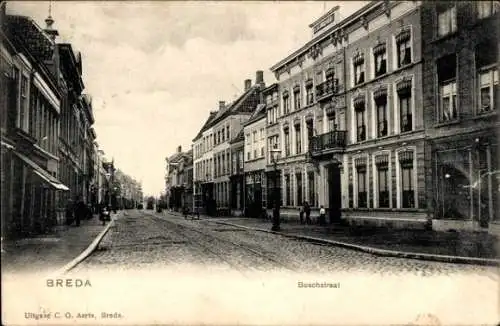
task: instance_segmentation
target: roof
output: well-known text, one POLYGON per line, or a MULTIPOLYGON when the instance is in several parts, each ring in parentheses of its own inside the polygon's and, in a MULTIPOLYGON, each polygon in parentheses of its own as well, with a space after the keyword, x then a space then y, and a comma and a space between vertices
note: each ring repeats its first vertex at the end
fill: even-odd
POLYGON ((221 121, 230 115, 235 114, 241 113, 245 113, 252 114, 260 101, 260 92, 262 88, 262 85, 254 85, 246 91, 232 103, 224 107, 224 109, 215 112, 211 112, 209 117, 197 135, 193 140, 193 142, 200 138, 203 132, 212 126, 221 121))
POLYGON ((244 123, 244 127, 245 126, 249 125, 257 121, 263 119, 261 118, 266 118, 266 105, 264 104, 258 104, 257 108, 255 110, 249 120, 244 123))
POLYGON ((13 46, 19 50, 30 60, 32 65, 37 67, 39 72, 45 77, 44 79, 52 90, 53 91, 60 96, 60 91, 57 85, 57 80, 44 63, 53 60, 53 49, 54 43, 49 37, 36 23, 33 19, 25 16, 11 15, 7 15, 6 18, 7 31, 6 35, 12 43, 13 46))
POLYGON ((322 33, 312 39, 288 56, 281 60, 270 68, 271 72, 276 72, 276 71, 296 58, 306 53, 312 45, 318 44, 324 40, 331 35, 333 31, 342 29, 348 26, 352 23, 362 14, 380 5, 384 5, 384 1, 378 1, 374 0, 365 5, 360 9, 346 18, 342 20, 338 23, 329 28, 322 33))
POLYGON ((208 118, 207 119, 200 130, 196 136, 193 140, 193 142, 194 142, 201 137, 203 132, 209 128, 210 124, 213 120, 217 114, 217 111, 211 111, 208 118))

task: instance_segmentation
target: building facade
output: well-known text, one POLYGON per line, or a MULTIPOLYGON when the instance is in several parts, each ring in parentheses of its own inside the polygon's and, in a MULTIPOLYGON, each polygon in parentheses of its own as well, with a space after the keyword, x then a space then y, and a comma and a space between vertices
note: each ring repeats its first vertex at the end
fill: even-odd
POLYGON ((215 205, 213 183, 214 168, 213 165, 213 152, 212 150, 214 145, 212 122, 217 115, 217 111, 211 111, 205 123, 202 127, 198 134, 193 140, 193 211, 202 214, 212 215, 215 214, 215 205))
POLYGON ((373 1, 345 19, 337 21, 337 6, 310 25, 313 31, 313 40, 271 68, 279 80, 280 100, 278 119, 282 153, 280 161, 284 206, 291 209, 291 215, 306 199, 315 208, 322 205, 326 208, 331 221, 338 221, 342 217, 354 223, 365 220, 409 223, 419 225, 427 223, 424 156, 425 140, 422 100, 422 63, 420 25, 420 2, 373 1))
POLYGON ((67 187, 58 180, 58 167, 59 163, 58 150, 59 124, 62 94, 59 89, 60 77, 58 67, 58 57, 54 39, 56 32, 50 29, 52 20, 47 20, 47 30, 42 30, 32 19, 22 16, 6 15, 4 6, 1 11, 2 33, 2 80, 3 86, 0 91, 2 95, 2 102, 7 104, 2 113, 6 113, 2 121, 2 237, 11 238, 46 232, 49 228, 57 223, 56 205, 60 192, 67 191, 67 187))
POLYGON ((231 161, 230 189, 230 207, 232 216, 244 216, 245 200, 245 189, 244 166, 244 130, 242 128, 236 137, 230 141, 231 161))
POLYGON ((182 211, 183 208, 187 208, 192 209, 193 201, 193 151, 191 150, 183 153, 181 145, 177 147, 177 152, 166 159, 166 167, 167 173, 165 177, 166 183, 166 194, 165 192, 168 207, 176 211, 182 211))
POLYGON ((425 193, 430 213, 433 217, 433 227, 439 229, 498 229, 500 196, 498 177, 499 170, 498 149, 498 111, 500 102, 498 82, 499 26, 499 1, 460 2, 456 1, 442 2, 425 3, 422 7, 423 80, 424 94, 423 102, 428 143, 426 150, 428 156, 425 193))
POLYGON ((245 136, 244 141, 244 169, 245 191, 245 216, 255 217, 259 217, 263 215, 263 211, 267 206, 267 183, 265 170, 266 166, 267 147, 266 144, 266 119, 267 117, 265 104, 259 104, 250 118, 244 125, 243 130, 245 136))

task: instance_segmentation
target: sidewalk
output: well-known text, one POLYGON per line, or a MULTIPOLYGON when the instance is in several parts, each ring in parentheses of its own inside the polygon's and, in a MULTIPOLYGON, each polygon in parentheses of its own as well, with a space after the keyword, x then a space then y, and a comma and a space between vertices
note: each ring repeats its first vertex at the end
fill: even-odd
MULTIPOLYGON (((500 242, 498 238, 487 233, 459 232, 448 232, 378 228, 339 226, 302 225, 296 222, 282 222, 280 233, 287 236, 300 237, 310 241, 318 240, 335 245, 382 255, 441 261, 492 265, 500 263, 500 242)), ((229 217, 212 217, 202 216, 203 219, 218 222, 229 223, 241 226, 270 231, 271 222, 253 218, 229 217)))
POLYGON ((82 253, 105 228, 99 220, 97 214, 91 219, 81 221, 79 228, 73 225, 56 227, 51 234, 47 234, 31 238, 27 238, 2 244, 2 272, 7 273, 34 272, 49 273, 58 270, 82 253))

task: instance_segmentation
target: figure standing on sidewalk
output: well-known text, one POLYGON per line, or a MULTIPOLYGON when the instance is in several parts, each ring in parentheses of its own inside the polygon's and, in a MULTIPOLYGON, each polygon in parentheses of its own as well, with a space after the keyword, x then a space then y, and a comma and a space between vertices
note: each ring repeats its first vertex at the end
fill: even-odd
POLYGON ((319 219, 319 225, 320 225, 324 226, 326 223, 326 211, 323 205, 320 206, 319 219))
POLYGON ((304 223, 304 206, 302 206, 299 208, 299 212, 300 224, 303 225, 304 223))
POLYGON ((76 203, 74 211, 76 222, 75 222, 77 227, 81 225, 80 224, 81 220, 85 218, 87 210, 87 208, 81 197, 77 197, 76 203))
POLYGON ((310 216, 311 210, 308 202, 306 201, 304 204, 304 211, 307 225, 312 225, 310 216))

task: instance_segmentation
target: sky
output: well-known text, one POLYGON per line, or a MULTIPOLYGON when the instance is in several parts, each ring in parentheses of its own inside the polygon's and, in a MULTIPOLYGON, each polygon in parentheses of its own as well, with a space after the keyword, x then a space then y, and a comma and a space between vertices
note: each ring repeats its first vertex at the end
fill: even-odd
MULTIPOLYGON (((340 5, 340 16, 346 17, 360 8, 367 1, 322 1, 202 2, 146 1, 134 2, 86 2, 51 2, 51 15, 55 21, 54 26, 59 32, 58 42, 72 44, 74 49, 82 53, 84 92, 92 96, 96 130, 98 143, 108 159, 114 158, 116 167, 142 183, 144 194, 157 195, 164 190, 165 157, 172 155, 180 144, 183 150, 189 150, 193 139, 212 110, 217 110, 219 100, 230 102, 242 93, 245 78, 255 80, 255 72, 263 69, 266 85, 276 81, 269 68, 311 39, 311 31, 308 25, 334 6, 340 5)), ((49 2, 23 2, 7 3, 7 13, 31 16, 42 28, 49 11, 49 2)))

